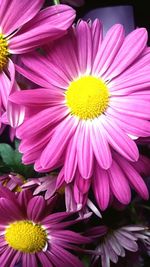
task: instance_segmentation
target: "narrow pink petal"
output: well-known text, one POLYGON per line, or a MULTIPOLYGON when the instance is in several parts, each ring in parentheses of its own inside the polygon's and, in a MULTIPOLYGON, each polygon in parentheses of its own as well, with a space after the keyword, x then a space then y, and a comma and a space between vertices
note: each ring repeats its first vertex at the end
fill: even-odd
POLYGON ((44 2, 44 0, 36 0, 33 2, 29 0, 25 0, 21 1, 17 0, 4 0, 6 1, 1 1, 0 12, 0 22, 2 30, 2 33, 6 34, 4 35, 9 35, 19 28, 24 24, 31 20, 38 12, 41 9, 44 2))
POLYGON ((66 183, 70 183, 73 179, 77 168, 77 141, 79 137, 79 130, 80 128, 79 125, 74 135, 70 141, 67 148, 65 160, 64 167, 64 176, 66 183))
POLYGON ((31 20, 22 27, 20 31, 19 31, 10 39, 9 44, 9 48, 12 53, 19 54, 26 53, 33 50, 37 47, 39 47, 42 45, 58 38, 65 34, 66 30, 70 27, 75 17, 75 11, 70 7, 66 5, 54 5, 41 11, 31 20))
POLYGON ((84 179, 81 175, 79 171, 77 171, 75 178, 75 182, 77 186, 79 191, 83 194, 84 194, 88 193, 91 183, 91 179, 84 179))
POLYGON ((108 206, 110 197, 110 192, 109 177, 107 171, 106 171, 102 169, 97 165, 96 164, 94 176, 92 182, 93 180, 93 188, 94 194, 96 198, 96 200, 101 210, 105 210, 108 206))
POLYGON ((146 29, 142 28, 132 31, 127 37, 126 37, 116 57, 114 61, 111 65, 104 77, 109 80, 117 76, 124 71, 127 67, 131 65, 134 61, 142 52, 145 48, 146 47, 147 39, 148 38, 146 29))
POLYGON ((58 127, 56 127, 54 135, 53 134, 52 138, 47 146, 43 152, 42 152, 40 161, 43 168, 51 168, 55 165, 62 155, 65 149, 66 149, 70 139, 71 139, 75 131, 79 121, 69 115, 67 118, 58 125, 58 127))
POLYGON ((90 130, 91 140, 93 148, 94 154, 99 164, 102 168, 107 169, 111 166, 112 160, 111 154, 108 142, 102 127, 101 127, 100 123, 98 119, 95 119, 91 125, 90 130))
POLYGON ((124 30, 122 26, 122 25, 117 24, 110 28, 110 29, 107 33, 103 41, 99 51, 97 51, 97 54, 94 63, 92 71, 92 73, 97 75, 102 76, 112 63, 114 60, 116 55, 122 44, 124 40, 124 30))
POLYGON ((40 133, 48 129, 48 127, 51 131, 51 125, 55 125, 54 124, 59 122, 66 114, 66 110, 62 107, 61 107, 57 106, 59 107, 54 107, 46 109, 43 110, 27 120, 17 129, 17 136, 20 138, 26 138, 30 137, 31 138, 39 133, 40 133), (40 121, 40 123, 37 128, 37 121, 40 121))
POLYGON ((147 200, 149 197, 149 193, 146 185, 144 181, 140 175, 138 173, 132 166, 129 162, 126 161, 122 158, 117 155, 116 159, 117 157, 118 162, 126 175, 127 178, 131 185, 143 199, 147 200))
POLYGON ((103 36, 103 32, 102 25, 99 19, 95 19, 91 26, 92 38, 92 63, 94 63, 95 59, 96 56, 101 46, 103 36))
POLYGON ((79 63, 77 57, 77 51, 76 46, 77 48, 77 42, 74 30, 74 28, 71 28, 68 33, 68 34, 64 36, 61 40, 61 46, 59 42, 55 41, 52 46, 51 43, 49 46, 45 47, 45 49, 47 53, 47 58, 56 65, 63 71, 67 74, 67 76, 71 81, 75 79, 79 76, 80 72, 79 71, 79 63))
POLYGON ((150 119, 150 114, 149 101, 144 100, 137 96, 138 97, 134 96, 129 95, 131 96, 117 97, 113 97, 111 101, 110 102, 110 106, 115 109, 124 114, 126 114, 134 117, 146 119, 150 119))
POLYGON ((44 211, 46 203, 43 197, 41 196, 36 196, 32 198, 29 202, 27 208, 27 212, 28 218, 34 222, 39 222, 42 218, 43 214, 44 216, 44 211))
POLYGON ((55 88, 53 89, 43 89, 37 88, 39 89, 26 90, 18 91, 14 93, 9 96, 9 100, 14 103, 20 104, 26 106, 39 107, 37 106, 48 107, 54 105, 60 104, 64 99, 64 96, 61 90, 55 88))
POLYGON ((38 265, 36 258, 36 254, 24 253, 22 255, 22 267, 26 267, 30 266, 37 267, 38 266, 37 263, 38 265))
POLYGON ((134 136, 140 137, 141 136, 150 136, 150 122, 146 120, 134 117, 131 116, 127 114, 123 114, 116 110, 110 107, 109 106, 106 113, 108 117, 110 117, 111 120, 115 120, 118 126, 128 134, 130 134, 134 136))
POLYGON ((87 22, 83 21, 81 21, 77 24, 76 31, 77 36, 78 54, 78 58, 81 74, 90 74, 91 70, 92 50, 92 40, 91 31, 90 27, 87 22))
POLYGON ((112 192, 119 201, 123 204, 129 204, 129 203, 131 199, 131 193, 130 188, 124 174, 118 164, 114 161, 113 162, 110 169, 108 170, 110 186, 112 192))
POLYGON ((47 266, 52 267, 53 267, 53 266, 50 260, 47 256, 47 253, 39 252, 37 255, 37 256, 39 259, 39 260, 41 263, 43 267, 49 267, 47 266))
POLYGON ((6 75, 2 70, 0 73, 0 92, 2 105, 3 105, 6 110, 8 98, 10 92, 11 86, 10 80, 9 80, 7 75, 6 77, 6 75))
POLYGON ((80 122, 80 127, 78 135, 77 146, 77 158, 79 170, 83 178, 90 178, 93 172, 93 152, 90 135, 89 126, 87 121, 85 122, 80 122))
POLYGON ((138 149, 134 141, 129 137, 127 135, 120 127, 119 128, 115 121, 110 120, 107 116, 104 116, 101 120, 101 121, 105 135, 108 141, 113 148, 123 156, 129 160, 134 161, 135 161, 138 159, 139 155, 138 149))
POLYGON ((54 89, 54 87, 57 87, 65 89, 68 87, 70 80, 67 76, 65 72, 65 71, 42 55, 38 54, 40 53, 35 52, 35 53, 25 55, 21 58, 24 65, 24 67, 19 67, 18 70, 19 72, 29 79, 30 79, 37 84, 37 83, 43 87, 47 88, 51 88, 54 89), (37 66, 37 68, 34 67, 37 66), (42 73, 41 71, 42 68, 42 73))

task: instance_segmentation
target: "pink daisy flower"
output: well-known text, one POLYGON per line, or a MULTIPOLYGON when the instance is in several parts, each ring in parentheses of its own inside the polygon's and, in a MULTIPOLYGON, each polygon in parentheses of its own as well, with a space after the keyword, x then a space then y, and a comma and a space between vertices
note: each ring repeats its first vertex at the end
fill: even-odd
POLYGON ((74 223, 74 220, 67 221, 69 214, 65 212, 51 213, 51 203, 46 202, 42 196, 33 197, 30 191, 26 190, 22 192, 17 196, 6 188, 0 188, 0 261, 0 266, 3 267, 9 266, 14 267, 17 263, 21 262, 23 267, 30 267, 28 266, 37 267, 39 262, 40 262, 43 267, 50 267, 55 266, 70 267, 83 266, 79 259, 66 250, 69 249, 76 249, 76 245, 83 244, 89 242, 90 238, 83 237, 79 234, 69 230, 64 229, 74 223))
POLYGON ((18 70, 29 79, 41 86, 39 89, 17 92, 10 96, 10 100, 21 105, 27 107, 28 116, 23 124, 19 128, 17 132, 18 138, 22 139, 20 149, 23 154, 23 162, 26 164, 35 163, 35 169, 40 172, 52 170, 64 164, 64 175, 66 181, 71 180, 78 169, 80 174, 87 181, 94 173, 95 165, 105 170, 110 169, 112 162, 112 148, 129 161, 138 161, 139 153, 136 143, 133 139, 142 136, 150 136, 150 111, 149 107, 150 93, 148 88, 150 84, 150 50, 147 46, 147 31, 142 28, 134 30, 125 38, 123 26, 116 24, 107 33, 102 41, 102 27, 99 21, 95 20, 93 24, 81 20, 60 42, 54 43, 53 47, 47 49, 47 55, 43 56, 37 53, 22 57, 24 68, 18 67, 18 70), (30 115, 33 109, 35 113, 30 115))
POLYGON ((35 0, 34 2, 29 0, 20 1, 20 0, 4 0, 0 2, 0 102, 0 112, 7 110, 8 115, 10 120, 10 124, 15 127, 21 123, 24 117, 23 115, 24 113, 21 107, 13 104, 13 111, 14 115, 12 120, 12 104, 7 106, 8 97, 10 93, 17 90, 15 82, 15 74, 14 67, 10 58, 11 54, 21 54, 26 53, 33 50, 38 47, 47 42, 58 38, 63 35, 73 22, 75 15, 75 11, 68 6, 63 5, 53 6, 40 11, 43 5, 44 0, 35 0))

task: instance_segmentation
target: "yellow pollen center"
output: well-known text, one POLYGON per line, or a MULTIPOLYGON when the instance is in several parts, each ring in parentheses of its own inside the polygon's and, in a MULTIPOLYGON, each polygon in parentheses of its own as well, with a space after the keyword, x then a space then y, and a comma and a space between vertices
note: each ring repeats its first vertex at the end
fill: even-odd
POLYGON ((21 220, 23 221, 17 221, 13 223, 9 224, 10 225, 6 228, 5 235, 5 239, 9 246, 16 250, 26 253, 33 253, 38 252, 43 250, 46 245, 47 241, 47 234, 44 228, 39 224, 35 224, 31 221, 25 220, 21 220))
POLYGON ((0 70, 1 72, 6 65, 8 61, 9 52, 8 51, 8 45, 6 40, 3 35, 4 34, 0 34, 0 70))
POLYGON ((72 82, 71 82, 66 92, 65 99, 66 97, 66 104, 70 110, 70 114, 78 116, 81 119, 87 120, 88 119, 93 119, 101 115, 106 109, 108 105, 109 101, 109 91, 106 85, 101 79, 91 76, 84 76, 72 82))

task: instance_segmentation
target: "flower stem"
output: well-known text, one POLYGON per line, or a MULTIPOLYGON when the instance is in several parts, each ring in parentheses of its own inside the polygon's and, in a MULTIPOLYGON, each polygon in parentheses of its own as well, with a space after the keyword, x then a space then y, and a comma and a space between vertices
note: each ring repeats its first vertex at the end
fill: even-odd
POLYGON ((53 0, 54 5, 56 5, 60 4, 60 1, 58 0, 53 0))

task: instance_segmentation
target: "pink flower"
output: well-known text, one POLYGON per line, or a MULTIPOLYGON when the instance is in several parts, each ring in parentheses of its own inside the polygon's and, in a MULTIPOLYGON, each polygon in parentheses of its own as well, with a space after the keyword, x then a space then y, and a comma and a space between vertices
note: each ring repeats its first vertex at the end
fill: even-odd
POLYGON ((18 70, 27 77, 41 86, 39 89, 17 92, 10 96, 10 100, 21 105, 27 106, 27 113, 26 121, 18 128, 17 133, 18 138, 22 139, 19 150, 23 153, 23 162, 26 164, 35 163, 35 170, 42 172, 49 171, 64 165, 64 178, 67 183, 71 182, 77 171, 87 184, 95 172, 95 168, 107 170, 112 166, 112 148, 126 159, 130 161, 138 161, 139 153, 136 143, 133 139, 142 136, 150 136, 150 113, 149 104, 150 66, 149 62, 150 56, 150 50, 147 46, 147 33, 145 29, 141 28, 135 30, 125 37, 123 27, 117 24, 110 29, 102 41, 102 27, 99 21, 95 20, 93 24, 81 21, 59 42, 54 43, 53 47, 47 48, 47 56, 43 56, 37 53, 22 57, 24 68, 18 67, 18 70), (32 110, 35 110, 35 115, 31 114, 32 110))
POLYGON ((74 267, 76 266, 83 267, 83 266, 79 259, 66 250, 69 249, 76 249, 76 245, 83 244, 89 242, 90 238, 82 237, 80 234, 64 229, 74 223, 74 220, 67 221, 70 214, 64 212, 52 213, 51 208, 51 202, 46 202, 42 196, 33 197, 29 190, 24 190, 17 196, 6 188, 0 188, 0 261, 0 266, 3 267, 9 266, 14 267, 16 263, 22 262, 22 266, 26 267, 31 266, 37 267, 39 262, 40 262, 43 267, 51 266, 74 267))
POLYGON ((0 185, 7 187, 8 189, 12 191, 17 192, 21 191, 21 187, 25 181, 24 177, 18 174, 12 173, 8 174, 5 174, 0 176, 0 185))
POLYGON ((74 10, 68 6, 63 5, 53 6, 40 11, 45 0, 37 0, 33 1, 27 0, 22 1, 18 0, 3 0, 0 4, 0 72, 0 99, 1 101, 0 106, 1 116, 7 107, 8 118, 9 117, 10 124, 14 127, 18 126, 23 120, 24 116, 24 109, 15 104, 7 103, 9 94, 19 89, 15 83, 15 72, 13 64, 10 58, 11 54, 22 54, 31 51, 45 43, 51 41, 58 38, 64 34, 73 21, 75 16, 74 10), (13 109, 13 115, 12 112, 12 107, 13 109))

